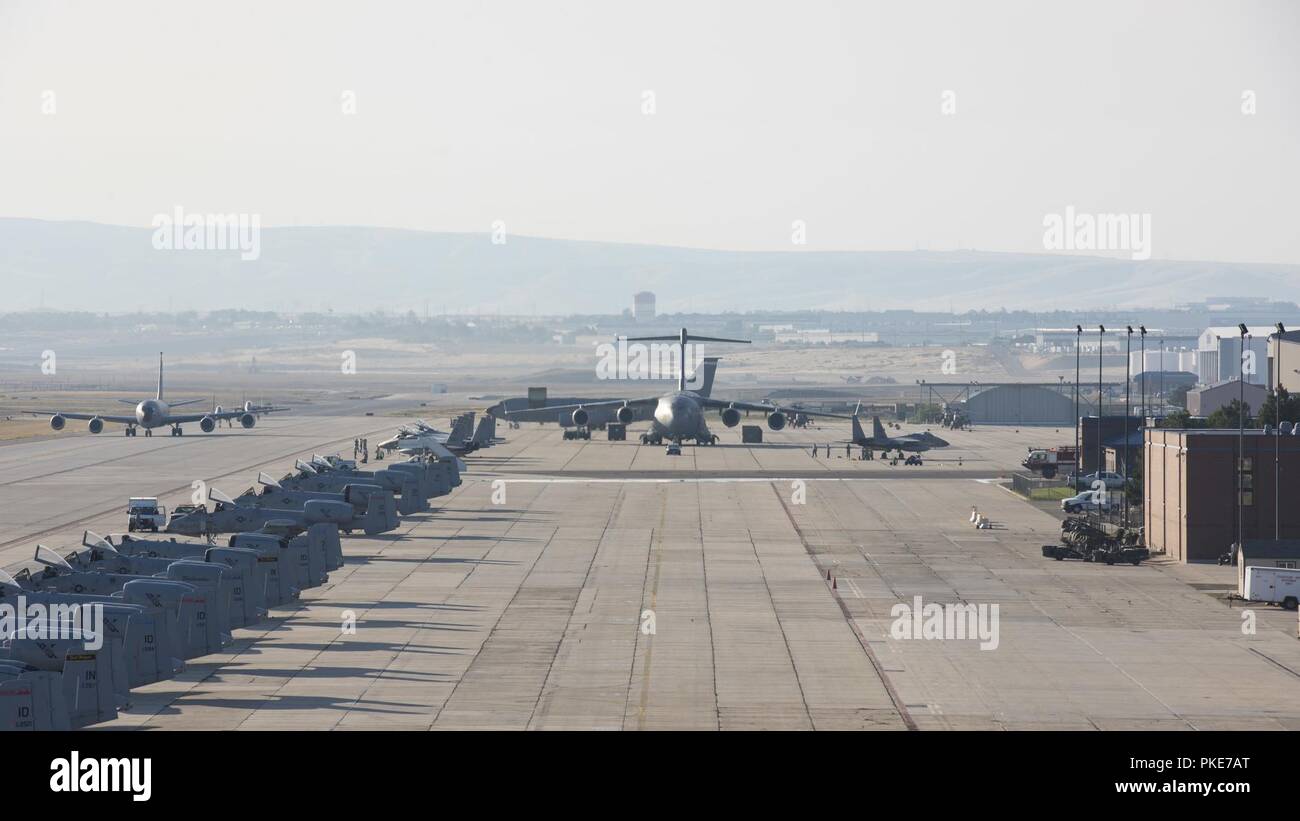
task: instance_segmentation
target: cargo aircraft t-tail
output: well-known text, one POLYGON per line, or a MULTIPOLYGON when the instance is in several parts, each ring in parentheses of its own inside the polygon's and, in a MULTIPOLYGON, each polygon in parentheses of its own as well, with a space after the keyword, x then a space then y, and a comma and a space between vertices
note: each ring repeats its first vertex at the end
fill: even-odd
POLYGON ((269 406, 255 406, 249 402, 237 410, 224 410, 218 405, 211 411, 202 413, 174 414, 171 409, 204 401, 199 399, 170 402, 164 401, 163 355, 160 351, 156 397, 137 402, 132 399, 118 399, 123 403, 136 405, 134 415, 92 414, 42 410, 28 412, 33 415, 51 415, 50 426, 57 431, 64 428, 68 420, 87 420, 89 433, 96 434, 101 432, 106 422, 125 424, 124 436, 136 436, 138 428, 144 428, 146 438, 152 435, 152 429, 170 426, 173 437, 183 435, 182 423, 197 422, 204 433, 212 432, 221 420, 238 419, 243 428, 253 428, 259 414, 289 409, 269 406))
MULTIPOLYGON (((698 445, 716 444, 719 438, 711 433, 706 423, 707 411, 716 410, 725 427, 733 427, 741 422, 741 411, 766 413, 768 427, 774 431, 784 429, 789 417, 797 413, 814 416, 847 418, 843 415, 784 408, 775 404, 739 402, 714 398, 703 391, 687 390, 686 345, 692 342, 709 342, 750 344, 749 340, 719 338, 690 335, 684 327, 677 336, 628 337, 627 342, 654 342, 673 341, 679 344, 680 366, 677 391, 654 397, 605 400, 545 407, 547 414, 567 415, 572 424, 582 428, 588 424, 594 411, 609 411, 614 421, 627 425, 650 412, 651 429, 640 438, 643 444, 662 444, 665 439, 678 446, 685 440, 692 440, 698 445)), ((506 418, 513 416, 523 418, 538 411, 501 411, 506 418)))

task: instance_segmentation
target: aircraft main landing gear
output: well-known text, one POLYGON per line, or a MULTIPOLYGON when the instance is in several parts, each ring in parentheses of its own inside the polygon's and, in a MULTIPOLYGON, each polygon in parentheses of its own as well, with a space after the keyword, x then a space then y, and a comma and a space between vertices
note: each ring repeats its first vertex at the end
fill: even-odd
POLYGON ((172 428, 171 435, 174 436, 183 436, 183 429, 178 424, 172 428))
POLYGON ((145 435, 148 439, 148 437, 152 437, 152 429, 146 427, 145 431, 145 435))

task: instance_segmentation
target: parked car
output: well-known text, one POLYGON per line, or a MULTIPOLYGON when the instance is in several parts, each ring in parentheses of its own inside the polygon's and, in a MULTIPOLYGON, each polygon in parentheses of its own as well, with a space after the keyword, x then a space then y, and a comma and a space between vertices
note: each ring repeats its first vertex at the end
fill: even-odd
POLYGON ((1119 508, 1121 504, 1120 494, 1106 492, 1099 501, 1098 497, 1103 495, 1101 491, 1088 490, 1061 501, 1061 509, 1066 513, 1090 512, 1099 510, 1103 512, 1110 512, 1119 508))
POLYGON ((1118 473, 1107 471, 1102 471, 1099 476, 1096 472, 1080 476, 1072 475, 1073 485, 1078 490, 1089 490, 1094 489, 1096 481, 1103 481, 1107 490, 1119 490, 1125 487, 1125 478, 1118 473))

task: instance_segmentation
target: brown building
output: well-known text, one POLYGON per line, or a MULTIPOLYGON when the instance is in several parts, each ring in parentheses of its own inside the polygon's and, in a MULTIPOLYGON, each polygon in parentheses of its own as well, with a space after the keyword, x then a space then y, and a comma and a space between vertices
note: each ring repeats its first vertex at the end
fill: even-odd
MULTIPOLYGON (((1237 538, 1236 477, 1233 466, 1238 446, 1238 431, 1229 429, 1173 429, 1147 428, 1144 433, 1143 453, 1144 519, 1147 546, 1182 561, 1211 561, 1230 551, 1237 538)), ((1257 429, 1244 432, 1245 475, 1242 510, 1245 540, 1275 538, 1275 512, 1280 508, 1280 538, 1300 539, 1300 436, 1272 435, 1257 429), (1275 446, 1278 455, 1275 481, 1275 446)))
POLYGON ((1243 394, 1248 411, 1248 416, 1253 417, 1258 414, 1270 392, 1264 386, 1247 382, 1243 385, 1241 381, 1235 378, 1187 391, 1186 406, 1189 413, 1196 417, 1207 417, 1221 408, 1229 407, 1232 402, 1240 400, 1243 394))
POLYGON ((1269 386, 1279 385, 1292 393, 1300 393, 1300 331, 1288 331, 1280 334, 1273 334, 1269 339, 1269 386))
POLYGON ((1141 417, 1131 416, 1126 419, 1123 415, 1105 415, 1099 420, 1097 416, 1081 416, 1078 421, 1078 431, 1081 453, 1081 474, 1090 474, 1098 470, 1098 456, 1102 459, 1101 470, 1114 469, 1108 464, 1113 464, 1113 455, 1109 458, 1105 452, 1107 448, 1123 448, 1125 430, 1131 438, 1141 429, 1142 421, 1141 417), (1099 428, 1102 441, 1099 450, 1097 437, 1099 428))

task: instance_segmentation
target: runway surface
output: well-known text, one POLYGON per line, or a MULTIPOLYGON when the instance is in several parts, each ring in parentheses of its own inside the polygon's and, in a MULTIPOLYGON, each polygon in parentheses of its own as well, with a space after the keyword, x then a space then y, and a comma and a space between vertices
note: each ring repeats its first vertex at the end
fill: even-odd
MULTIPOLYGON (((768 434, 788 447, 741 446, 734 431, 721 431, 726 447, 684 448, 681 458, 629 442, 563 441, 552 426, 499 431, 508 441, 469 458, 465 483, 426 514, 405 518, 397 533, 344 539, 345 568, 255 629, 239 631, 227 652, 194 660, 179 678, 133 691, 133 706, 108 727, 251 729, 285 728, 790 729, 1167 729, 1300 728, 1300 651, 1294 614, 1257 607, 1255 634, 1242 634, 1242 614, 1213 595, 1233 585, 1233 569, 1154 561, 1135 568, 1044 560, 1038 547, 1056 540, 1059 520, 998 486, 1030 446, 1070 435, 994 428, 952 434, 954 446, 919 468, 811 454, 811 445, 842 437, 834 428, 768 434), (896 606, 923 604, 998 605, 996 650, 969 638, 897 638, 896 606), (974 530, 967 520, 972 505, 993 519, 994 530, 974 530)), ((163 494, 169 503, 186 502, 195 477, 236 493, 253 481, 259 468, 277 475, 299 455, 351 448, 352 437, 392 430, 394 420, 366 417, 287 417, 219 436, 135 439, 84 436, 0 447, 0 560, 29 558, 36 534, 53 547, 75 544, 83 527, 122 531, 126 496, 163 494)))

